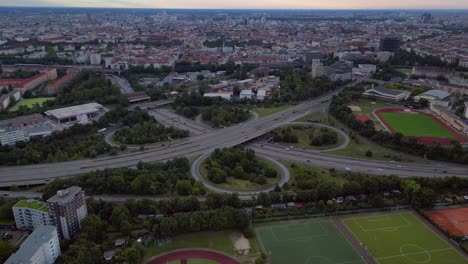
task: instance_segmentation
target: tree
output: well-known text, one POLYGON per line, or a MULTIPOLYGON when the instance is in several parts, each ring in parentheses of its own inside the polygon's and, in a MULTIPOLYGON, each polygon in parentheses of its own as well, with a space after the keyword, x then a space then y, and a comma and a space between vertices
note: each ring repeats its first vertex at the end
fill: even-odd
POLYGON ((373 152, 371 150, 367 150, 365 154, 367 158, 368 157, 372 157, 373 156, 373 152))
POLYGON ((255 259, 255 264, 267 264, 267 257, 265 253, 262 253, 259 257, 255 259))
POLYGON ((192 184, 190 180, 178 180, 176 184, 176 191, 178 195, 184 195, 182 196, 190 195, 192 192, 192 184))
POLYGON ((110 177, 109 183, 111 190, 116 193, 121 193, 125 192, 126 188, 127 188, 127 184, 123 176, 119 175, 118 175, 110 177))
POLYGON ((431 208, 435 205, 437 197, 436 193, 432 188, 422 187, 415 198, 414 205, 415 203, 415 207, 420 208, 431 208))
POLYGON ((335 198, 341 191, 341 189, 337 182, 332 180, 329 180, 324 182, 319 185, 317 191, 319 199, 327 200, 330 199, 335 198))
POLYGON ((102 242, 105 234, 105 226, 103 222, 99 216, 94 214, 90 214, 82 221, 81 226, 81 235, 86 238, 86 240, 92 241, 96 243, 98 243, 102 242))
POLYGON ((413 206, 414 198, 417 193, 421 190, 421 186, 415 180, 411 180, 407 179, 409 180, 404 180, 401 184, 402 189, 411 205, 413 206))
POLYGON ((5 263, 8 258, 15 252, 15 247, 6 241, 0 240, 0 261, 1 263, 5 263))

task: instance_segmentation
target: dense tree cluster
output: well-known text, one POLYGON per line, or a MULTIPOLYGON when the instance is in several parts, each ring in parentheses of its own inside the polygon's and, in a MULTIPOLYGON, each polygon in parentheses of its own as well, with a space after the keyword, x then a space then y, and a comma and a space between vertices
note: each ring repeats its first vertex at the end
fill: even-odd
POLYGON ((362 136, 370 139, 380 145, 413 155, 424 156, 430 159, 454 162, 468 164, 468 151, 463 150, 459 142, 453 140, 451 146, 444 147, 437 143, 431 144, 424 144, 418 143, 417 139, 413 138, 404 138, 401 133, 392 134, 386 131, 376 131, 372 120, 368 120, 363 123, 357 120, 348 105, 352 104, 352 101, 360 98, 363 91, 362 87, 353 87, 344 89, 338 96, 334 96, 330 105, 329 111, 332 116, 358 133, 362 136))
POLYGON ((102 154, 107 153, 112 149, 105 141, 102 135, 97 133, 97 128, 93 125, 85 125, 77 124, 62 131, 54 131, 51 136, 35 139, 28 143, 18 142, 15 147, 9 146, 0 146, 0 159, 3 165, 18 165, 35 164, 45 162, 59 162, 82 158, 92 158, 102 154))
POLYGON ((193 183, 193 179, 190 176, 189 171, 190 167, 189 162, 186 158, 178 158, 162 163, 140 163, 137 169, 123 168, 100 170, 84 174, 80 176, 69 178, 57 179, 45 186, 45 190, 46 196, 51 196, 58 190, 71 186, 80 186, 85 190, 87 194, 126 194, 145 195, 168 194, 176 192, 176 185, 178 181, 189 180, 193 190, 189 194, 201 194, 203 187, 193 183))
POLYGON ((326 92, 333 90, 341 84, 339 82, 335 82, 335 83, 324 77, 312 78, 309 71, 303 70, 294 70, 289 68, 281 71, 280 75, 281 83, 281 90, 273 94, 273 100, 283 102, 295 101, 297 102, 309 99, 320 95, 326 92))
POLYGON ((310 145, 315 146, 325 146, 334 145, 338 143, 338 135, 336 132, 324 127, 319 127, 321 128, 316 128, 312 131, 310 135, 309 134, 310 145))
POLYGON ((387 81, 389 81, 393 78, 398 77, 405 78, 406 74, 403 73, 398 71, 387 63, 381 63, 377 65, 377 71, 373 74, 373 78, 376 79, 387 81))
POLYGON ((267 137, 272 137, 273 142, 295 143, 299 143, 299 137, 297 132, 306 130, 308 134, 309 145, 314 146, 322 146, 333 145, 338 143, 338 134, 330 129, 323 127, 315 127, 304 125, 294 125, 276 129, 268 134, 267 137))
POLYGON ((248 218, 246 214, 243 210, 230 207, 222 207, 224 208, 204 211, 198 211, 187 213, 179 213, 169 217, 151 218, 148 224, 152 233, 156 237, 171 237, 178 234, 203 231, 213 231, 227 229, 245 229, 249 224, 248 218))
POLYGON ((114 138, 117 141, 126 144, 145 144, 166 141, 170 139, 175 139, 189 136, 189 131, 177 129, 173 127, 166 127, 156 121, 155 117, 149 116, 145 111, 138 109, 130 112, 122 109, 117 113, 122 113, 124 116, 113 116, 120 120, 124 127, 116 132, 114 138))
POLYGON ((277 172, 274 168, 269 168, 263 161, 256 157, 254 150, 237 147, 233 148, 216 149, 210 157, 206 160, 205 167, 208 173, 207 177, 211 181, 218 184, 225 182, 227 177, 232 177, 239 179, 248 180, 255 183, 263 185, 267 182, 267 178, 273 178, 277 177, 277 172))
POLYGON ((341 196, 353 195, 357 197, 361 194, 367 195, 370 199, 361 207, 382 207, 382 205, 373 204, 374 199, 382 199, 384 192, 392 193, 392 190, 398 190, 403 193, 395 199, 386 199, 384 205, 388 206, 392 206, 397 203, 402 204, 409 204, 413 201, 413 206, 417 208, 429 208, 433 206, 440 195, 451 195, 455 193, 462 193, 468 191, 468 179, 457 177, 433 178, 422 177, 410 178, 408 179, 395 176, 376 176, 346 171, 341 171, 330 169, 327 173, 304 166, 293 164, 291 167, 295 176, 295 181, 290 185, 282 188, 287 192, 273 192, 266 194, 260 194, 257 198, 256 204, 269 205, 273 203, 298 201, 305 203, 316 203, 320 201, 325 201, 341 196))
POLYGON ((185 130, 180 130, 173 127, 166 127, 160 124, 155 120, 153 121, 148 121, 143 123, 137 124, 132 127, 126 127, 116 132, 114 137, 116 141, 121 142, 125 144, 145 144, 158 142, 181 138, 189 136, 189 131, 185 130))
POLYGON ((64 88, 59 91, 55 101, 55 105, 61 105, 78 104, 96 101, 102 104, 111 104, 128 105, 128 100, 121 94, 120 89, 117 85, 113 85, 110 80, 91 72, 83 71, 77 77, 72 79, 64 88))
POLYGON ((227 106, 212 106, 201 109, 202 119, 210 124, 214 127, 222 127, 243 122, 249 119, 251 115, 249 111, 245 109, 237 107, 227 106))
POLYGON ((409 52, 403 49, 401 49, 399 53, 395 54, 391 59, 390 62, 392 65, 405 66, 446 66, 449 64, 444 61, 438 56, 429 55, 425 56, 418 55, 414 50, 409 51, 409 52))
POLYGON ((287 126, 289 127, 285 127, 279 128, 273 131, 268 134, 268 137, 274 137, 271 139, 275 142, 295 143, 299 143, 299 139, 292 126, 287 126))

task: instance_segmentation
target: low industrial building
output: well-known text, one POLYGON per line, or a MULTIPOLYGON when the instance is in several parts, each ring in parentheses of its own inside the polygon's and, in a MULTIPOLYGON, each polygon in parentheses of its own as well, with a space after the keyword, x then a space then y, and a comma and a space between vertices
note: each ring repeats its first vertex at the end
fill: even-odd
POLYGON ((446 69, 441 67, 427 66, 414 66, 412 70, 412 74, 418 76, 424 76, 428 78, 434 78, 443 77, 447 78, 451 75, 450 71, 446 69))
POLYGON ((245 99, 249 100, 252 99, 252 90, 242 90, 240 93, 240 99, 245 99))
POLYGON ((257 92, 256 99, 260 101, 266 100, 265 99, 267 96, 267 90, 263 89, 259 89, 257 92))
POLYGON ((226 100, 231 100, 233 95, 233 93, 231 92, 221 92, 219 93, 204 93, 203 97, 219 97, 226 100))
POLYGON ((17 228, 24 230, 33 230, 43 225, 52 225, 52 221, 49 215, 49 209, 46 203, 32 199, 26 200, 21 200, 16 203, 12 208, 14 216, 15 221, 17 228))
POLYGON ((0 121, 0 143, 2 146, 7 145, 14 145, 19 141, 25 142, 29 141, 31 137, 47 136, 51 134, 54 129, 41 114, 33 114, 32 115, 22 116, 10 119, 0 121))
POLYGON ((75 123, 85 124, 90 123, 94 120, 98 120, 107 110, 105 107, 100 104, 93 102, 95 103, 91 103, 73 106, 51 110, 46 111, 45 113, 48 118, 60 124, 71 125, 75 123))
POLYGON ((6 264, 53 264, 61 253, 58 234, 56 227, 51 225, 43 225, 34 230, 31 234, 22 244, 19 250, 8 258, 5 263, 6 264))
POLYGON ((390 89, 387 88, 382 86, 377 86, 379 87, 374 87, 365 91, 363 94, 365 96, 374 99, 378 99, 386 101, 398 102, 404 100, 405 100, 409 97, 409 93, 407 92, 390 89))

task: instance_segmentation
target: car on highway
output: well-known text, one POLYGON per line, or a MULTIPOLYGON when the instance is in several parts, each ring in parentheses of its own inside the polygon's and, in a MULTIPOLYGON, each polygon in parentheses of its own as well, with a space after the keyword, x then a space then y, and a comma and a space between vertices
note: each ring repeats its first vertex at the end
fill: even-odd
POLYGON ((347 171, 351 171, 351 168, 347 167, 344 169, 347 171))

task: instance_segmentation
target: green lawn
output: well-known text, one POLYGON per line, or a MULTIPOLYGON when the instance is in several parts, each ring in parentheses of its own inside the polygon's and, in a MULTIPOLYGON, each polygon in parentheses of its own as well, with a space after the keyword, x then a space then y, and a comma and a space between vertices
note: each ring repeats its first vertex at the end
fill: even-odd
POLYGON ((9 110, 10 111, 14 111, 18 110, 20 106, 25 106, 29 108, 33 106, 35 103, 39 104, 41 107, 44 102, 52 100, 55 100, 55 97, 44 97, 42 98, 37 98, 23 99, 9 110))
POLYGON ((251 110, 259 115, 259 117, 263 117, 276 113, 280 111, 286 110, 288 108, 292 106, 287 104, 286 104, 284 105, 283 105, 275 107, 255 107, 251 109, 251 110))
MULTIPOLYGON (((263 159, 259 158, 262 163, 267 167, 275 169, 277 172, 277 177, 273 178, 266 178, 267 182, 264 186, 250 181, 241 179, 237 179, 233 177, 227 177, 225 183, 217 184, 216 185, 226 189, 238 191, 244 191, 256 190, 267 187, 276 185, 279 181, 281 177, 281 172, 280 168, 273 163, 268 160, 263 159)), ((208 173, 205 167, 206 162, 202 162, 200 166, 200 172, 203 177, 207 178, 208 173)))
POLYGON ((411 75, 412 71, 412 69, 408 68, 396 68, 395 70, 402 73, 409 75, 411 75))
POLYGON ((329 151, 326 153, 334 155, 351 157, 365 159, 385 160, 390 161, 416 162, 422 160, 416 157, 407 155, 401 152, 399 152, 379 146, 374 144, 362 142, 358 142, 355 140, 350 140, 349 144, 345 148, 333 151, 329 151), (371 157, 366 156, 366 153, 369 149, 372 153, 371 157))
POLYGON ((330 264, 339 263, 356 264, 365 263, 348 241, 331 220, 316 220, 292 221, 288 223, 281 223, 261 225, 255 229, 258 238, 265 252, 268 256, 271 264, 283 264, 287 263, 296 264, 306 264, 313 263, 330 264))
POLYGON ((453 134, 430 117, 422 114, 398 113, 381 113, 382 118, 386 120, 394 130, 401 133, 406 136, 430 136, 435 137, 456 138, 453 134))
MULTIPOLYGON (((171 238, 170 241, 156 241, 147 247, 145 249, 145 258, 147 258, 175 250, 190 248, 205 248, 220 251, 232 255, 236 254, 233 243, 230 236, 234 234, 238 234, 238 231, 232 230, 224 230, 226 231, 212 232, 201 232, 185 234, 171 238)), ((260 251, 257 241, 255 239, 249 239, 251 248, 250 251, 249 256, 256 255, 260 251)), ((210 264, 213 262, 192 262, 195 263, 205 263, 210 264)), ((197 259, 192 261, 198 261, 197 259)))
POLYGON ((356 238, 380 264, 414 264, 418 263, 437 264, 458 264, 467 263, 467 260, 449 244, 435 233, 427 226, 416 218, 411 212, 402 212, 400 213, 371 215, 348 218, 343 220, 344 224, 348 227, 356 238))
POLYGON ((34 209, 46 212, 50 211, 46 203, 44 202, 33 200, 21 200, 16 203, 15 206, 17 207, 21 207, 34 209))

